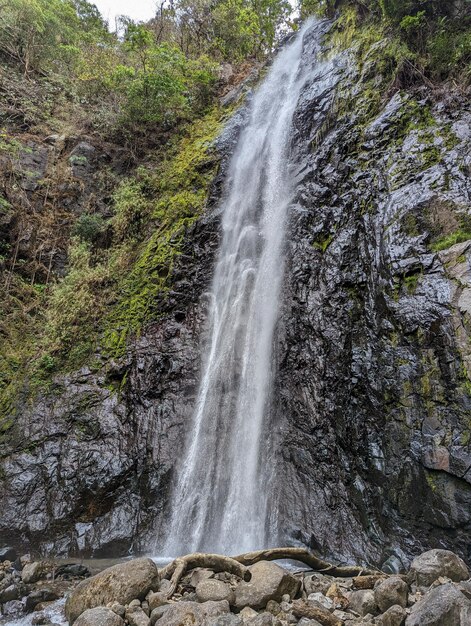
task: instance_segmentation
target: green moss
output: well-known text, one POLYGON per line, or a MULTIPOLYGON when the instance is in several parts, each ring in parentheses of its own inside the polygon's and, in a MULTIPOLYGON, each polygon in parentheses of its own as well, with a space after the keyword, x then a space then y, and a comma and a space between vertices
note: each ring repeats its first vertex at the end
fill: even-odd
MULTIPOLYGON (((209 185, 214 176, 218 161, 213 153, 212 143, 221 128, 221 116, 219 110, 214 110, 203 119, 191 126, 187 134, 174 148, 170 157, 165 160, 158 170, 145 181, 145 185, 151 189, 156 201, 151 202, 150 213, 154 229, 150 237, 138 245, 133 265, 127 276, 119 283, 118 290, 121 295, 120 299, 105 321, 104 349, 115 357, 121 355, 130 336, 139 334, 144 324, 159 317, 159 306, 170 288, 172 270, 176 259, 181 251, 186 231, 204 211, 209 185)), ((138 192, 134 187, 132 201, 138 192)), ((141 202, 143 190, 141 184, 140 191, 141 202)))
POLYGON ((332 242, 333 240, 333 235, 327 235, 329 236, 320 239, 314 242, 313 245, 314 248, 319 250, 323 253, 326 253, 325 252, 332 242))
POLYGON ((430 471, 426 470, 425 471, 425 477, 426 481, 430 488, 432 492, 435 492, 438 488, 437 482, 435 477, 430 471))
POLYGON ((471 231, 460 229, 450 234, 440 238, 432 244, 431 249, 436 252, 440 251, 445 250, 458 243, 467 242, 465 241, 471 240, 471 231))

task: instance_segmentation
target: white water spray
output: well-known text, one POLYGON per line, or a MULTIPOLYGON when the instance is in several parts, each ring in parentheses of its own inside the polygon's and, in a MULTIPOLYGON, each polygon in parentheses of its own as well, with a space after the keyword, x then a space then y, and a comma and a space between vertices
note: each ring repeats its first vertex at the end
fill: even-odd
POLYGON ((293 40, 278 55, 253 100, 248 122, 241 134, 230 164, 222 218, 222 239, 210 295, 209 328, 207 347, 192 425, 185 456, 172 497, 172 507, 164 553, 174 555, 203 550, 224 553, 236 553, 265 546, 269 476, 267 438, 264 434, 270 403, 273 335, 278 314, 281 282, 283 274, 283 247, 288 210, 293 194, 293 184, 290 178, 289 161, 293 114, 306 79, 302 61, 303 37, 310 24, 306 24, 293 40))

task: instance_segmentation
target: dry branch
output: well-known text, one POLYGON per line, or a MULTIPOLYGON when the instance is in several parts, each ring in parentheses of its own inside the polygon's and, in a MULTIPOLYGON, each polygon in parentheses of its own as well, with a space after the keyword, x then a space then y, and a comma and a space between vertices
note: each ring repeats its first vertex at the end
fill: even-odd
POLYGON ((383 580, 388 577, 384 574, 379 574, 375 575, 371 575, 356 577, 352 580, 354 588, 359 589, 373 589, 375 585, 378 580, 383 580))
POLYGON ((342 622, 322 606, 315 606, 307 603, 301 600, 293 601, 293 613, 295 617, 300 618, 305 617, 312 620, 316 620, 323 626, 342 626, 342 622))
POLYGON ((200 567, 209 569, 215 572, 227 572, 237 576, 246 581, 250 580, 251 574, 247 567, 230 557, 215 554, 196 553, 181 557, 176 559, 160 570, 160 579, 170 578, 170 586, 166 593, 169 599, 175 592, 179 582, 184 574, 189 570, 200 567))
POLYGON ((360 566, 337 566, 330 563, 319 558, 305 548, 288 547, 284 548, 275 548, 246 553, 232 558, 245 566, 249 566, 263 560, 267 561, 287 559, 302 562, 313 570, 334 577, 344 577, 348 578, 361 576, 378 575, 378 571, 366 569, 360 566))

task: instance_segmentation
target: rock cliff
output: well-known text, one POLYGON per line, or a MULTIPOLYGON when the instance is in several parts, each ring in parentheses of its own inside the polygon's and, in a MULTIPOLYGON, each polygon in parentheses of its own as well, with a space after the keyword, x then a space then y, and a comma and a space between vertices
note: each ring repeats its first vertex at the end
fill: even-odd
MULTIPOLYGON (((450 548, 471 559, 471 215, 470 211, 471 115, 468 97, 458 92, 427 93, 416 87, 392 86, 382 60, 388 52, 376 43, 369 55, 354 48, 340 53, 326 46, 326 60, 313 80, 325 80, 325 93, 313 99, 309 83, 299 101, 293 137, 293 174, 297 182, 296 201, 291 209, 281 315, 276 334, 276 376, 270 430, 276 441, 270 520, 283 543, 303 543, 329 557, 385 564, 393 572, 405 567, 411 555, 429 547, 450 548)), ((204 215, 187 231, 182 252, 174 264, 169 296, 161 306, 159 316, 129 348, 122 359, 57 378, 47 394, 20 398, 13 431, 2 443, 0 473, 0 532, 5 541, 45 552, 102 555, 144 551, 153 546, 165 524, 171 474, 180 457, 196 391, 205 318, 204 292, 211 278, 214 253, 218 245, 219 201, 227 162, 245 115, 242 107, 217 141, 220 163, 204 215)), ((324 22, 306 38, 305 54, 310 55, 312 40, 328 27, 324 22)))

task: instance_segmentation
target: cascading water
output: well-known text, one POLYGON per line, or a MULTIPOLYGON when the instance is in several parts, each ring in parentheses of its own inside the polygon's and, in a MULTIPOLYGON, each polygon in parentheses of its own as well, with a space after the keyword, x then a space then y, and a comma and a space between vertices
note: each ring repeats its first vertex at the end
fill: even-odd
POLYGON ((272 375, 272 347, 283 273, 283 249, 288 209, 293 196, 293 177, 290 173, 290 149, 293 117, 311 62, 303 62, 303 39, 312 22, 306 24, 295 37, 278 55, 252 101, 248 121, 240 136, 236 150, 231 160, 223 205, 222 239, 210 295, 207 348, 186 455, 173 491, 165 554, 174 555, 200 550, 233 553, 263 547, 269 540, 266 535, 268 484, 270 477, 267 437, 264 433, 269 406, 272 375))

